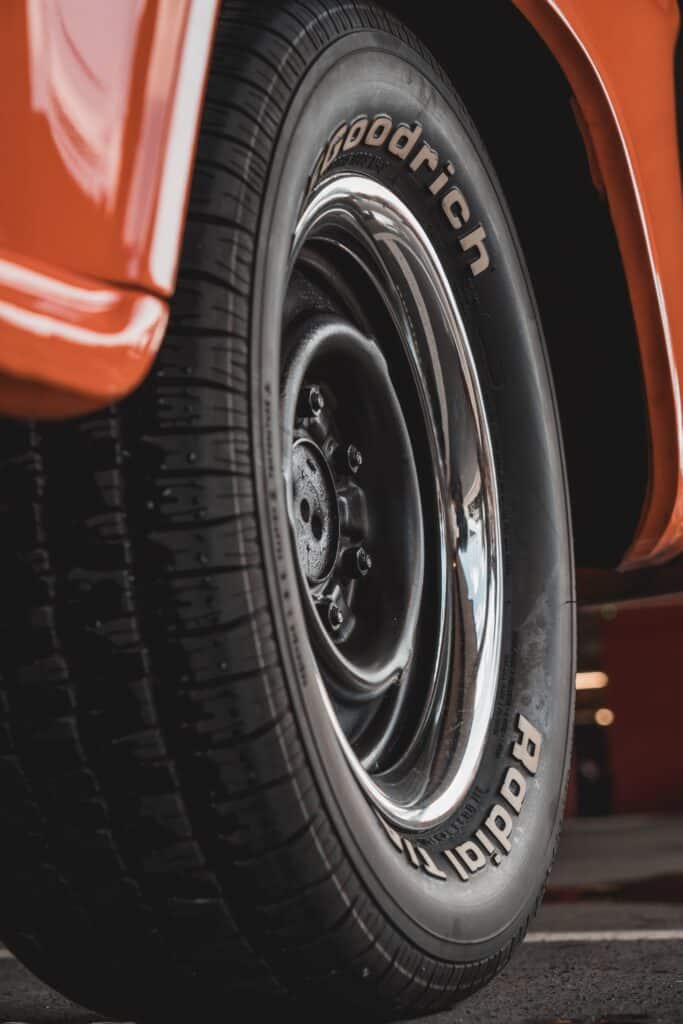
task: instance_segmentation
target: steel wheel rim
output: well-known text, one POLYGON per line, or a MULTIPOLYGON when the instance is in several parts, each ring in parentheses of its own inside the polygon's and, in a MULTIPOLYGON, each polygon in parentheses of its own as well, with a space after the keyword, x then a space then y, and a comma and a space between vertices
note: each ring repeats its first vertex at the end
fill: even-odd
MULTIPOLYGON (((379 750, 395 749, 393 763, 362 756, 348 729, 327 665, 321 663, 319 648, 309 635, 310 652, 317 669, 318 693, 354 776, 373 806, 395 824, 414 831, 432 828, 448 819, 471 790, 484 752, 495 703, 500 659, 503 601, 500 506, 492 442, 476 366, 461 313, 441 262, 423 228, 406 204, 383 185, 361 174, 340 174, 325 180, 306 201, 300 215, 291 249, 290 276, 313 263, 321 252, 330 267, 356 277, 393 324, 391 367, 403 359, 410 372, 404 374, 401 401, 406 400, 406 379, 415 392, 409 398, 421 416, 424 439, 421 450, 430 454, 428 473, 421 459, 420 480, 425 545, 430 545, 429 578, 421 582, 419 628, 428 632, 415 637, 415 644, 433 648, 428 681, 419 680, 421 707, 416 706, 419 667, 410 662, 396 692, 392 740, 379 750), (394 742, 399 726, 404 740, 402 748, 394 742), (398 721, 409 706, 413 721, 398 721)), ((292 453, 296 428, 290 382, 285 375, 283 386, 283 462, 294 559, 300 570, 300 587, 310 623, 310 600, 297 551, 292 493, 292 453)), ((348 327, 388 357, 386 339, 377 339, 350 315, 348 327)))

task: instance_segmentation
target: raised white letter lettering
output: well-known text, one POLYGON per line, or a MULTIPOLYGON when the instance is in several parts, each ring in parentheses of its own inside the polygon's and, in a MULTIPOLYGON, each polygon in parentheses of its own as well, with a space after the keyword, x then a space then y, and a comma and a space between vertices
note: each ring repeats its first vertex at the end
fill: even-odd
POLYGON ((473 248, 477 249, 479 253, 477 257, 470 265, 470 270, 473 276, 477 276, 489 267, 490 261, 487 251, 483 243, 487 236, 484 229, 481 225, 459 241, 463 251, 466 252, 473 248))
POLYGON ((527 770, 531 775, 535 775, 538 769, 542 742, 541 733, 520 713, 517 720, 517 728, 521 735, 521 742, 516 742, 513 747, 512 754, 527 770))

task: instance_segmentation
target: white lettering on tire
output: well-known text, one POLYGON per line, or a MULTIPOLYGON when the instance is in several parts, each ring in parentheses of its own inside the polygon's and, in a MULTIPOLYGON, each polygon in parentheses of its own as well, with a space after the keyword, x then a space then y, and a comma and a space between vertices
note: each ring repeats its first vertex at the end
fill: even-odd
MULTIPOLYGON (((385 114, 378 114, 373 117, 363 114, 337 128, 327 142, 318 158, 308 186, 307 195, 314 189, 320 178, 341 154, 356 149, 362 145, 376 149, 386 149, 391 155, 404 162, 413 175, 426 171, 436 176, 426 186, 432 196, 439 197, 451 183, 457 167, 450 161, 442 165, 438 152, 423 138, 423 128, 419 123, 394 125, 393 119, 385 114)), ((473 256, 468 263, 469 272, 476 277, 491 266, 491 261, 487 246, 487 234, 483 225, 478 224, 458 236, 459 247, 464 254, 473 256)), ((461 188, 454 184, 441 199, 441 209, 450 226, 461 233, 471 218, 470 206, 461 188)))
POLYGON ((516 725, 518 737, 513 744, 511 754, 518 764, 508 766, 498 794, 500 798, 490 809, 482 825, 469 839, 453 848, 433 855, 415 842, 402 835, 379 814, 379 820, 391 843, 412 867, 439 881, 455 877, 464 882, 492 864, 497 867, 512 852, 515 820, 522 812, 528 789, 528 777, 535 776, 539 768, 543 736, 524 715, 518 714, 516 725), (443 862, 442 868, 436 858, 443 862))

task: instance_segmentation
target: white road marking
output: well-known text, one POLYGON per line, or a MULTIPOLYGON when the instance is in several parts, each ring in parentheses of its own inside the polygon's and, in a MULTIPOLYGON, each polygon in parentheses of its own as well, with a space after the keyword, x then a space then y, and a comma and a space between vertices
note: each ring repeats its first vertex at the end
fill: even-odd
POLYGON ((659 930, 633 930, 550 932, 531 932, 526 935, 526 942, 539 943, 568 942, 624 942, 647 941, 683 941, 683 929, 663 929, 659 930))
POLYGON ((4 948, 0 948, 0 960, 7 960, 14 959, 13 954, 9 950, 4 948))

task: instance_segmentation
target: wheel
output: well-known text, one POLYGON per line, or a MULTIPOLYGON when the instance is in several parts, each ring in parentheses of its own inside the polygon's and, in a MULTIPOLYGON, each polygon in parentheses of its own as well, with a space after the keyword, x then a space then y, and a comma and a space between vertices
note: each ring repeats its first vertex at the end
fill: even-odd
POLYGON ((558 423, 539 321, 511 220, 479 138, 445 76, 419 42, 380 8, 349 0, 224 4, 213 56, 179 277, 168 334, 149 380, 125 404, 64 425, 2 423, 3 543, 0 926, 9 945, 39 975, 84 1004, 109 1013, 188 1020, 234 1006, 290 999, 329 1015, 361 1010, 365 1020, 418 1016, 448 1007, 485 983, 507 962, 540 898, 556 844, 567 772, 573 687, 574 611, 571 535, 558 423))

